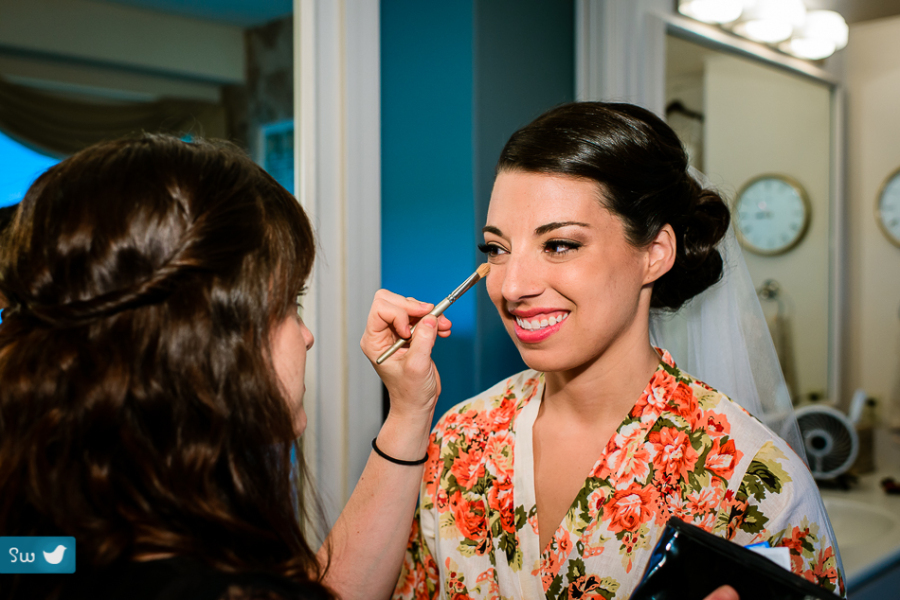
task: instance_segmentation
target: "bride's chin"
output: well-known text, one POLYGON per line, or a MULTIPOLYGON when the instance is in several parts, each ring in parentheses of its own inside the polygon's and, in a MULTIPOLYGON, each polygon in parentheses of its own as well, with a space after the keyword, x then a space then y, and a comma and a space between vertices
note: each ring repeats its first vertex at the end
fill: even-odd
POLYGON ((547 350, 524 349, 520 348, 520 355, 527 366, 533 370, 545 373, 558 372, 565 371, 576 367, 578 365, 573 365, 570 358, 559 356, 559 353, 553 353, 547 350))

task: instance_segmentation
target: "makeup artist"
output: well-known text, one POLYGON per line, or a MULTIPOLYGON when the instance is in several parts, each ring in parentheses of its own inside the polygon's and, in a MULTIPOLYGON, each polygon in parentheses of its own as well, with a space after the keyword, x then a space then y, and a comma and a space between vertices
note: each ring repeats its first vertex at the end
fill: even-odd
MULTIPOLYGON (((672 354, 650 343, 651 311, 675 311, 693 299, 706 307, 704 292, 723 278, 723 239, 729 227, 729 211, 718 193, 702 187, 688 171, 687 156, 674 131, 649 111, 627 104, 575 103, 554 108, 511 136, 498 161, 482 247, 492 268, 486 282, 489 296, 529 369, 454 407, 440 419, 431 437, 419 508, 395 598, 629 598, 668 519, 677 517, 742 545, 761 542, 789 549, 791 570, 843 596, 842 567, 824 507, 806 465, 785 442, 738 404, 751 401, 751 393, 731 399, 678 368, 672 354)), ((716 352, 746 341, 729 336, 729 317, 710 317, 718 335, 700 352, 716 352)), ((728 362, 720 367, 727 372, 739 366, 728 362)), ((731 284, 730 273, 715 289, 731 284)))
POLYGON ((303 405, 306 354, 315 340, 297 312, 314 259, 315 241, 309 220, 296 200, 239 150, 229 144, 149 135, 92 146, 50 168, 33 183, 0 243, 0 291, 9 301, 0 329, 0 530, 3 536, 73 536, 78 570, 70 575, 0 575, 0 599, 306 599, 387 597, 393 588, 405 551, 440 381, 429 353, 436 337, 450 335, 450 321, 426 315, 433 306, 379 291, 361 345, 372 362, 393 340, 393 332, 409 337, 411 324, 419 323, 411 343, 378 368, 391 396, 391 410, 358 486, 318 556, 306 532, 317 529, 317 513, 310 509, 298 438, 307 425, 303 405))

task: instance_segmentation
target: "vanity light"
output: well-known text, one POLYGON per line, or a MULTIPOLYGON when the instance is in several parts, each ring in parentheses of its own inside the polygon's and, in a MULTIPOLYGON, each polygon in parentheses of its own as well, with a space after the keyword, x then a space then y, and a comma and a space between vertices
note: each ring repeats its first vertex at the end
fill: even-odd
POLYGON ((680 0, 678 6, 679 12, 684 15, 703 22, 720 24, 732 22, 739 18, 744 7, 744 0, 680 0))
POLYGON ((747 5, 743 13, 741 21, 734 28, 734 32, 742 36, 759 42, 772 44, 780 42, 790 38, 796 28, 800 27, 803 23, 806 15, 806 8, 802 0, 758 0, 747 5))
POLYGON ((847 45, 849 28, 843 17, 838 12, 827 10, 807 10, 803 0, 678 0, 678 11, 685 16, 704 22, 715 24, 749 39, 776 47, 781 51, 802 59, 819 60, 826 58, 847 45))
POLYGON ((846 46, 848 39, 848 27, 842 16, 836 12, 824 10, 809 11, 803 25, 794 37, 780 46, 782 50, 798 57, 813 60, 823 59, 846 46))

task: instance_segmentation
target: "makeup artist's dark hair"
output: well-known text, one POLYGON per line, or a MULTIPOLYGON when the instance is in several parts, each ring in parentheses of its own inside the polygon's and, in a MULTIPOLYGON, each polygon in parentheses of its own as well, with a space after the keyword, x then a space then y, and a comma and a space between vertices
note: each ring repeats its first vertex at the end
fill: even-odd
MULTIPOLYGON (((18 204, 7 206, 0 208, 0 248, 4 244, 3 239, 3 234, 10 226, 14 217, 18 204)), ((7 301, 1 292, 0 295, 0 310, 6 307, 7 301)))
POLYGON ((628 241, 636 247, 644 247, 654 239, 664 225, 671 224, 676 236, 677 254, 673 268, 654 282, 651 307, 675 309, 721 279, 723 263, 716 246, 727 230, 730 216, 727 206, 715 191, 701 188, 689 173, 687 155, 677 136, 668 125, 652 113, 635 105, 594 102, 580 102, 562 105, 545 113, 528 125, 514 133, 503 149, 496 168, 497 172, 520 171, 564 175, 592 180, 600 185, 604 205, 623 220, 628 241))
POLYGON ((296 200, 238 149, 227 143, 148 135, 94 145, 50 168, 29 189, 0 251, 0 289, 11 301, 0 326, 0 528, 5 536, 65 535, 77 538, 78 573, 147 555, 189 556, 223 572, 261 571, 304 581, 319 579, 320 566, 299 522, 306 511, 291 411, 275 374, 270 345, 273 328, 296 309, 296 299, 313 266, 315 243, 310 221, 296 200))
POLYGON ((2 234, 11 224, 18 205, 18 204, 8 206, 0 207, 0 239, 2 239, 2 234))

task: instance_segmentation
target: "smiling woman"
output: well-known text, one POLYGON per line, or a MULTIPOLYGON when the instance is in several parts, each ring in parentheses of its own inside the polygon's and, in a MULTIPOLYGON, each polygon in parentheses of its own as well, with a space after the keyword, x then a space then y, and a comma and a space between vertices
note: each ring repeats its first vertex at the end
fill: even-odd
POLYGON ((729 225, 729 211, 717 193, 702 188, 687 171, 687 155, 672 130, 649 111, 626 104, 574 103, 553 109, 513 135, 500 156, 481 247, 491 264, 487 291, 528 369, 446 412, 433 433, 418 512, 396 596, 423 598, 437 592, 475 598, 629 597, 667 520, 679 517, 742 545, 763 542, 791 549, 793 571, 835 592, 842 592, 842 572, 825 511, 808 470, 787 444, 728 397, 678 369, 670 353, 649 343, 649 309, 675 310, 720 280, 724 262, 717 248, 729 225))

